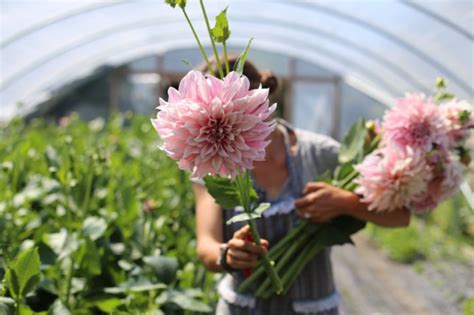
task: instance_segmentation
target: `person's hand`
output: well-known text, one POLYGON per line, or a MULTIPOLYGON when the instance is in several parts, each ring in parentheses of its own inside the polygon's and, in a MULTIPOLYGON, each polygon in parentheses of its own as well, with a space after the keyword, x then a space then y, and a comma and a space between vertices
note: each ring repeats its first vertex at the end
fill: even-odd
POLYGON ((267 251, 268 245, 268 241, 261 238, 261 246, 258 246, 253 242, 247 240, 251 234, 249 225, 245 225, 245 226, 235 232, 232 239, 228 241, 228 248, 226 258, 226 262, 231 268, 239 270, 253 268, 257 265, 259 257, 267 251))
POLYGON ((347 213, 350 209, 351 203, 356 202, 357 195, 323 182, 310 182, 304 187, 303 196, 295 201, 295 206, 297 210, 297 214, 301 217, 306 219, 314 223, 321 223, 326 222, 336 217, 347 213))

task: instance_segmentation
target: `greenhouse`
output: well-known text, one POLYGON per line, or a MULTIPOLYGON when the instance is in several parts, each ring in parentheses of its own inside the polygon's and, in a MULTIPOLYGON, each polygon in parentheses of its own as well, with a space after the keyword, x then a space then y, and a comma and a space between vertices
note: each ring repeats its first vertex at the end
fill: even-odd
MULTIPOLYGON (((0 314, 240 314, 236 307, 254 309, 264 314, 296 314, 378 314, 474 314, 474 285, 467 280, 474 278, 474 131, 474 2, 469 0, 433 1, 410 0, 362 1, 250 1, 184 0, 102 1, 26 1, 2 0, 0 38, 0 281, 0 314), (251 229, 245 242, 262 246, 255 233, 270 241, 268 267, 263 257, 246 278, 254 281, 248 292, 228 286, 227 253, 235 251, 225 236, 243 222, 224 225, 219 233, 224 259, 215 266, 215 257, 203 250, 202 233, 206 215, 199 215, 201 176, 220 176, 220 181, 206 180, 207 189, 224 211, 223 219, 239 221, 227 215, 227 208, 242 208, 251 229), (347 237, 320 243, 323 249, 334 245, 327 275, 308 274, 323 284, 304 286, 304 266, 325 264, 315 260, 296 263, 306 241, 289 240, 287 252, 294 250, 294 264, 272 243, 282 225, 268 186, 283 178, 281 194, 299 171, 304 180, 288 211, 301 216, 303 234, 325 240, 334 231, 347 237), (378 174, 365 156, 383 159, 394 153, 408 161, 423 160, 424 171, 411 177, 400 198, 394 198, 385 218, 363 183, 383 175, 386 164, 378 174), (358 222, 337 220, 345 214, 320 222, 301 211, 312 182, 324 181, 337 191, 364 197, 366 216, 348 215, 358 222), (235 61, 235 70, 253 83, 245 59, 256 67, 262 86, 254 91, 241 92, 242 77, 230 77, 217 83, 190 70, 212 68, 217 80, 218 69, 228 73, 227 52, 235 61), (203 130, 212 125, 193 114, 196 104, 205 103, 207 93, 214 95, 205 112, 214 115, 235 115, 220 124, 242 120, 229 134, 219 132, 205 138, 203 130), (317 147, 295 156, 295 172, 291 166, 292 139, 302 130, 317 136, 326 144, 341 142, 334 156, 317 147), (280 138, 271 138, 271 128, 290 130, 282 136, 283 175, 278 178, 278 168, 260 156, 270 154, 280 138), (425 120, 419 129, 398 125, 410 113, 425 120), (435 116, 452 106, 461 111, 438 125, 435 116), (257 96, 266 94, 267 109, 249 110, 257 96), (279 300, 276 282, 269 269, 274 270, 287 290, 279 300), (239 205, 220 200, 222 191, 239 196, 239 205), (431 139, 421 159, 416 150, 421 137, 431 139), (333 294, 316 298, 301 294, 329 289, 333 294), (206 63, 193 32, 199 37, 210 62, 206 63), (275 88, 264 85, 264 74, 273 77, 275 88), (409 224, 396 214, 402 207, 409 215, 409 224), (224 106, 226 114, 213 113, 216 101, 224 106), (228 178, 236 191, 229 193, 222 178, 228 178), (350 235, 357 246, 335 246, 348 242, 350 235), (415 201, 396 204, 412 195, 415 201), (238 92, 225 92, 233 83, 238 92), (431 200, 419 197, 429 190, 431 200), (407 103, 412 109, 396 111, 407 103), (313 164, 311 171, 298 169, 313 164), (384 291, 383 281, 394 298, 384 291), (278 117, 275 124, 265 117, 278 117), (217 137, 220 142, 205 146, 217 137), (224 34, 224 46, 217 32, 224 34), (292 311, 282 309, 291 303, 292 311)), ((423 166, 408 163, 412 173, 423 166)), ((382 194, 389 201, 387 185, 382 194)), ((303 150, 303 141, 294 150, 303 150)), ((243 279, 242 270, 234 279, 243 279)))

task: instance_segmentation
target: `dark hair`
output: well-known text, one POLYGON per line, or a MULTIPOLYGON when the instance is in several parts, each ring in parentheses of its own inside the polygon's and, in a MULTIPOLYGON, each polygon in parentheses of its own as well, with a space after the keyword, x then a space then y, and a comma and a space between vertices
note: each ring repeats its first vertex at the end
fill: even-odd
MULTIPOLYGON (((257 68, 253 63, 248 60, 246 60, 244 65, 243 74, 249 79, 250 83, 250 88, 253 89, 257 88, 261 84, 263 88, 268 88, 271 94, 277 89, 278 85, 278 81, 276 77, 270 70, 260 71, 257 68)), ((210 58, 211 67, 213 68, 210 72, 206 63, 202 64, 199 68, 200 71, 205 72, 211 73, 213 75, 217 76, 218 72, 215 58, 210 58)), ((234 54, 231 54, 228 56, 230 69, 233 70, 235 65, 238 61, 238 56, 234 54)), ((225 69, 224 58, 223 56, 218 56, 222 63, 222 68, 225 69)))

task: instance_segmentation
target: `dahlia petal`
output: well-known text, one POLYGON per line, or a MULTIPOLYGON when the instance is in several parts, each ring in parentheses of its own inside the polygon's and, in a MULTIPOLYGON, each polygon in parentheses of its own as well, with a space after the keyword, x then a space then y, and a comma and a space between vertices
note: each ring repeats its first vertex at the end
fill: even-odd
MULTIPOLYGON (((168 90, 168 101, 172 103, 178 102, 182 100, 182 98, 178 90, 177 91, 174 87, 170 87, 168 90)), ((160 104, 162 100, 160 97, 160 104)))

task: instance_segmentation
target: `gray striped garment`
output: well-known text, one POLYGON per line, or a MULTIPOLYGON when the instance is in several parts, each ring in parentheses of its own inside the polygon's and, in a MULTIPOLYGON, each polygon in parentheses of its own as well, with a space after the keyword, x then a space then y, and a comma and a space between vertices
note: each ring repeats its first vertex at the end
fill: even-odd
MULTIPOLYGON (((330 258, 330 249, 326 249, 314 257, 298 277, 292 287, 287 294, 266 300, 256 299, 253 295, 239 294, 236 289, 245 276, 240 271, 225 275, 218 285, 218 291, 221 296, 215 313, 220 315, 231 314, 306 314, 329 315, 338 314, 337 306, 339 299, 334 283, 330 258)), ((317 176, 328 170, 333 170, 337 165, 338 143, 329 137, 301 130, 294 130, 284 122, 280 122, 280 126, 284 126, 287 155, 289 178, 280 196, 274 200, 268 200, 262 190, 256 187, 260 197, 260 202, 270 202, 273 206, 265 212, 263 218, 257 220, 256 224, 261 237, 270 241, 270 246, 278 242, 295 224, 299 220, 293 208, 293 201, 300 196, 305 184, 310 181, 314 181, 317 176), (297 151, 296 156, 289 156, 288 132, 295 132, 297 140, 297 151)), ((236 223, 231 225, 224 225, 224 243, 231 239, 235 231, 242 227, 243 223, 236 223)), ((224 213, 224 222, 242 210, 236 209, 226 209, 224 213)))

